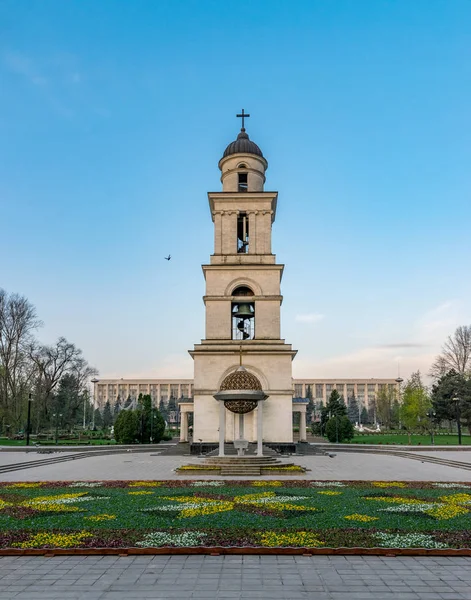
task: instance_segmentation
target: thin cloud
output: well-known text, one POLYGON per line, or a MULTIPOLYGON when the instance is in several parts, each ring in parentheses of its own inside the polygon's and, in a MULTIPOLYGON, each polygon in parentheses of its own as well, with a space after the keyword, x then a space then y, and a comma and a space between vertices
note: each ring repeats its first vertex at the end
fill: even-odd
POLYGON ((428 344, 414 343, 404 342, 400 342, 402 343, 380 344, 375 347, 378 348, 391 349, 400 348, 421 348, 428 347, 428 344))
POLYGON ((318 322, 324 319, 325 315, 318 313, 309 313, 307 314, 299 314, 295 316, 295 321, 304 323, 308 323, 313 324, 318 322))
POLYGON ((22 54, 14 52, 8 52, 4 54, 3 61, 5 65, 10 71, 27 79, 34 85, 43 86, 47 84, 47 78, 42 75, 35 66, 30 58, 22 54))

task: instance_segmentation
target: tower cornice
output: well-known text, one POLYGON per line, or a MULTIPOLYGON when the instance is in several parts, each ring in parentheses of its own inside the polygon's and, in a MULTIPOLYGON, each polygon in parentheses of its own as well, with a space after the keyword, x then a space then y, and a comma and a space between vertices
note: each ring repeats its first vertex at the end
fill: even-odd
POLYGON ((214 221, 215 214, 224 214, 243 211, 247 213, 261 214, 265 214, 270 211, 272 216, 271 222, 274 222, 276 214, 278 192, 274 191, 262 192, 208 192, 208 197, 212 220, 214 221))

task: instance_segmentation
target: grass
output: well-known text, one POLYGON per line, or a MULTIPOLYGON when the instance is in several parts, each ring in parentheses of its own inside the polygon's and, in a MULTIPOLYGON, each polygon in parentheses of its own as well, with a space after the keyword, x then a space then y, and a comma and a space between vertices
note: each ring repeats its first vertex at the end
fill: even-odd
POLYGON ((339 547, 430 548, 469 548, 471 544, 469 521, 471 506, 471 483, 443 484, 408 482, 385 482, 247 481, 140 481, 0 483, 0 548, 95 548, 221 546, 335 548, 339 547))
MULTIPOLYGON (((357 435, 352 439, 350 443, 357 444, 386 444, 409 445, 408 437, 407 434, 366 434, 364 435, 357 435)), ((458 435, 440 434, 434 434, 434 445, 458 445, 458 435)), ((432 445, 431 439, 431 435, 425 435, 413 434, 411 437, 411 445, 432 445)), ((471 435, 462 435, 462 445, 471 445, 471 435)))
MULTIPOLYGON (((115 440, 104 439, 82 440, 77 439, 58 440, 58 445, 64 446, 73 445, 111 445, 116 444, 115 440)), ((26 440, 15 440, 7 438, 0 438, 0 446, 26 446, 26 440)), ((30 446, 34 447, 36 443, 42 446, 49 446, 56 445, 54 439, 48 440, 42 439, 38 442, 36 438, 30 437, 30 446)))

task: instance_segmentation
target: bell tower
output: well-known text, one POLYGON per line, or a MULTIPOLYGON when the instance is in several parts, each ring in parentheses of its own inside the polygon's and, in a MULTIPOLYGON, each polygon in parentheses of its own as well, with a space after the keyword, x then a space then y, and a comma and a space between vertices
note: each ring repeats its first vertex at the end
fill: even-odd
MULTIPOLYGON (((270 398, 255 410, 245 416, 244 430, 248 441, 255 441, 257 434, 257 411, 263 410, 263 440, 271 442, 292 442, 292 361, 297 352, 280 337, 280 309, 282 301, 280 286, 284 266, 276 263, 276 258, 271 249, 271 233, 276 214, 277 192, 264 190, 265 176, 268 164, 259 147, 250 139, 245 129, 245 119, 250 116, 241 111, 242 127, 237 139, 228 145, 218 165, 221 172, 222 191, 208 193, 209 205, 214 228, 214 250, 209 263, 203 266, 206 285, 204 300, 206 311, 205 339, 190 352, 194 360, 194 441, 215 442, 219 439, 219 421, 218 404, 213 396, 226 375, 238 367, 240 351, 244 357, 244 367, 258 377, 270 398)), ((237 440, 239 423, 229 412, 226 419, 225 441, 237 440)))

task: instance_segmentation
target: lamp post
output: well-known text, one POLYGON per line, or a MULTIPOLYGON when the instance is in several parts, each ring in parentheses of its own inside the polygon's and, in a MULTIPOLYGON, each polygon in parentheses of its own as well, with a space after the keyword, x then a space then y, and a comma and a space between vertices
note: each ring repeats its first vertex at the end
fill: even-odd
POLYGON ((58 434, 59 424, 59 420, 62 416, 62 413, 55 413, 54 412, 53 417, 56 417, 55 437, 55 445, 58 445, 58 434))
POLYGON ((92 405, 92 429, 94 432, 95 426, 95 408, 96 394, 95 392, 96 388, 96 384, 99 380, 97 378, 93 378, 91 381, 92 385, 93 383, 92 405))
POLYGON ((452 399, 456 404, 456 417, 457 421, 458 437, 458 444, 461 445, 462 443, 461 421, 460 399, 457 396, 452 399))
POLYGON ((27 422, 26 439, 26 446, 29 446, 30 442, 30 432, 31 412, 31 404, 33 401, 32 397, 32 393, 29 393, 28 402, 27 422))
POLYGON ((434 426, 433 428, 434 420, 435 415, 436 417, 436 412, 431 409, 428 410, 427 415, 429 419, 430 424, 431 444, 434 445, 434 426))
MULTIPOLYGON (((403 383, 403 379, 399 376, 395 379, 395 381, 398 385, 398 395, 399 407, 400 407, 401 403, 401 384, 403 383)), ((400 417, 401 412, 400 408, 399 409, 399 429, 400 431, 402 426, 401 422, 400 417)))

